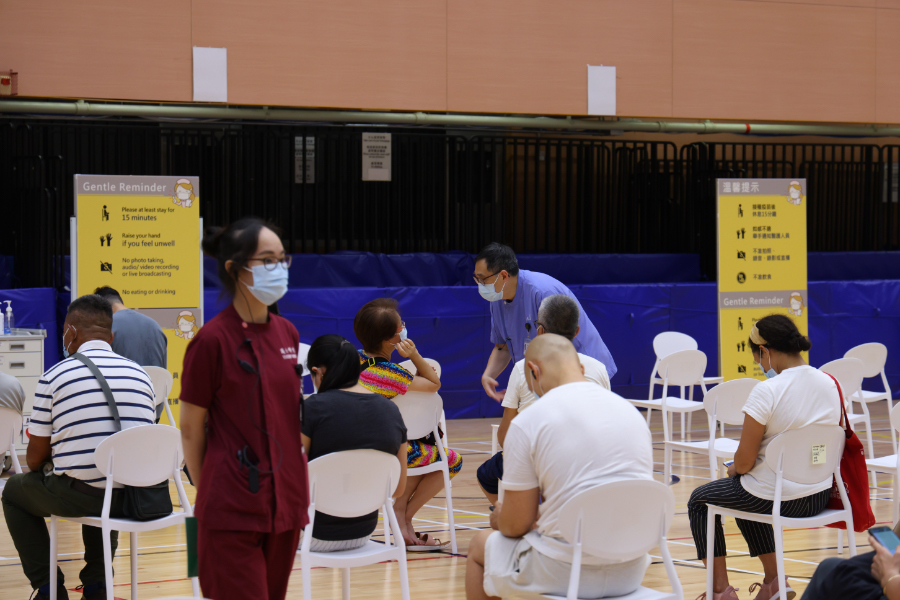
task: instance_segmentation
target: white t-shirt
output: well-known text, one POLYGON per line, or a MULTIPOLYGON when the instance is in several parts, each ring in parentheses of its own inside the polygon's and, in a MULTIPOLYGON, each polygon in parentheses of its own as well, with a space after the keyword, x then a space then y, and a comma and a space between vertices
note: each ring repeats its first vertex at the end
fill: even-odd
MULTIPOLYGON (((653 464, 651 434, 645 419, 627 400, 591 382, 577 382, 552 389, 527 411, 517 416, 511 423, 505 440, 503 485, 506 490, 521 491, 539 488, 544 500, 540 508, 538 529, 527 534, 529 541, 536 550, 553 559, 571 562, 571 547, 562 537, 557 525, 561 508, 575 494, 603 483, 632 479, 652 480, 653 464)), ((584 555, 584 564, 604 564, 601 559, 584 555)))
MULTIPOLYGON (((756 463, 752 470, 741 477, 741 483, 747 492, 764 499, 773 500, 775 496, 776 473, 765 464, 765 451, 770 441, 778 434, 812 425, 837 425, 840 420, 840 398, 836 385, 827 374, 807 365, 784 369, 778 376, 755 385, 742 411, 766 427, 756 463)), ((830 474, 827 479, 815 484, 801 484, 784 480, 782 491, 782 500, 791 500, 815 494, 832 486, 832 477, 830 474)))
MULTIPOLYGON (((515 364, 511 372, 505 395, 501 405, 506 408, 516 409, 521 412, 538 398, 527 387, 525 372, 525 360, 523 359, 515 364)), ((607 369, 603 363, 591 357, 578 353, 579 359, 584 368, 584 376, 589 380, 611 391, 607 369)))

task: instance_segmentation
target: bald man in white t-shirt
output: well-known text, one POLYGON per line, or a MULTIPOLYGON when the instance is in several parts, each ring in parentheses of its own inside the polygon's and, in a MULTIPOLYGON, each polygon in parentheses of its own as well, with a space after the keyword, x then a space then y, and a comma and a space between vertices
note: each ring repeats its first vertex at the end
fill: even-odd
MULTIPOLYGON (((572 342, 560 336, 549 333, 534 339, 526 353, 526 375, 528 387, 542 397, 511 423, 506 439, 504 484, 505 498, 491 514, 491 531, 479 531, 470 543, 466 571, 466 596, 470 600, 555 594, 565 596, 571 571, 572 547, 563 538, 558 525, 561 508, 574 494, 609 482, 623 480, 653 480, 652 436, 643 417, 627 400, 587 380, 572 342)), ((597 598, 630 594, 639 586, 650 560, 648 554, 630 561, 617 563, 584 555, 578 597, 597 598)))
MULTIPOLYGON (((541 302, 536 323, 537 336, 548 333, 559 335, 571 341, 578 335, 580 314, 578 303, 573 299, 564 295, 550 295, 541 302)), ((526 385, 525 370, 525 359, 515 364, 510 375, 507 389, 498 393, 502 395, 503 417, 498 430, 498 442, 503 447, 509 426, 514 418, 538 398, 526 385)), ((486 497, 492 505, 497 502, 498 484, 503 474, 503 453, 497 453, 479 467, 476 474, 481 488, 486 497)), ((612 390, 607 370, 603 363, 589 356, 579 353, 578 357, 586 379, 608 390, 612 390)))

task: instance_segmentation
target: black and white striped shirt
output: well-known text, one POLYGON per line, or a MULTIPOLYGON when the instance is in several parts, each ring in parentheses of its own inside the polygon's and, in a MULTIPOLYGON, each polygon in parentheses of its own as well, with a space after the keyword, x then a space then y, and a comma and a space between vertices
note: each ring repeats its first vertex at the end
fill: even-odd
MULTIPOLYGON (((97 487, 104 487, 106 477, 94 463, 94 450, 104 439, 117 432, 115 421, 98 381, 86 366, 76 359, 69 358, 57 364, 44 373, 38 383, 29 431, 30 435, 51 438, 51 451, 56 475, 64 474, 84 481, 97 487)), ((110 345, 101 341, 90 341, 81 345, 79 352, 92 360, 107 380, 118 408, 122 429, 154 423, 154 395, 151 380, 145 371, 134 362, 112 352, 110 345)))

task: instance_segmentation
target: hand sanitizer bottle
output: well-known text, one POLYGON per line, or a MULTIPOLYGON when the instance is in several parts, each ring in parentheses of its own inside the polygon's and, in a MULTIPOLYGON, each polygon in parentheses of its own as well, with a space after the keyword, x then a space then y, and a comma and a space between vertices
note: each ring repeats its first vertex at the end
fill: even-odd
POLYGON ((6 317, 5 315, 3 326, 3 331, 4 335, 11 335, 14 324, 14 317, 13 312, 11 306, 11 301, 7 299, 6 317))

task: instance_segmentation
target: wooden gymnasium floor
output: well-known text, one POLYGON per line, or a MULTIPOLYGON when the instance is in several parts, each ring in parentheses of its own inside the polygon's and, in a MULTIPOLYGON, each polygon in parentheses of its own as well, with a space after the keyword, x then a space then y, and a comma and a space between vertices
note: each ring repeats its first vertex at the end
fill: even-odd
MULTIPOLYGON (((460 452, 464 459, 462 471, 454 480, 453 497, 460 557, 447 554, 407 554, 412 598, 465 599, 464 578, 468 543, 475 531, 488 527, 488 504, 481 494, 475 476, 476 469, 490 454, 490 425, 500 419, 473 419, 448 422, 450 446, 460 452)), ((687 599, 694 599, 705 590, 705 572, 696 557, 686 513, 686 503, 693 489, 707 481, 709 474, 705 456, 674 454, 673 471, 681 480, 672 487, 676 498, 676 517, 668 536, 668 543, 687 599)), ((190 594, 190 586, 186 578, 185 538, 182 527, 142 534, 139 540, 139 597, 143 600, 190 594)), ((820 560, 836 555, 836 530, 821 528, 813 530, 789 530, 785 532, 786 570, 796 591, 801 594, 820 560)), ((356 599, 394 599, 400 597, 397 564, 387 563, 352 569, 351 596, 356 599)), ((746 591, 751 583, 762 580, 760 563, 747 555, 747 547, 733 521, 728 519, 725 526, 728 543, 730 576, 742 599, 753 597, 746 591)), ((4 528, 0 528, 0 600, 29 598, 32 590, 23 574, 12 542, 4 528)), ((69 589, 79 584, 78 573, 83 565, 80 527, 63 521, 60 526, 60 561, 69 589)), ((449 540, 444 500, 442 493, 422 510, 414 522, 418 530, 449 540)), ((319 568, 313 571, 313 594, 316 599, 340 598, 341 581, 338 570, 319 568)), ((122 534, 116 562, 116 597, 131 598, 128 537, 122 534)), ((879 475, 879 490, 873 490, 872 506, 879 524, 891 524, 891 482, 887 475, 879 475)), ((876 455, 891 454, 886 404, 880 401, 872 414, 876 455)), ((657 549, 653 550, 653 562, 644 578, 644 585, 662 590, 670 589, 657 549)), ((658 480, 662 480, 662 434, 659 413, 655 411, 653 421, 655 466, 658 480)), ((287 597, 302 599, 300 562, 298 557, 287 597)), ((704 418, 695 418, 693 431, 699 440, 708 434, 704 418)), ((861 553, 868 550, 865 534, 856 534, 861 553)), ((735 428, 725 433, 736 438, 739 428, 735 428)), ((193 499, 193 488, 186 484, 189 496, 193 499)))

